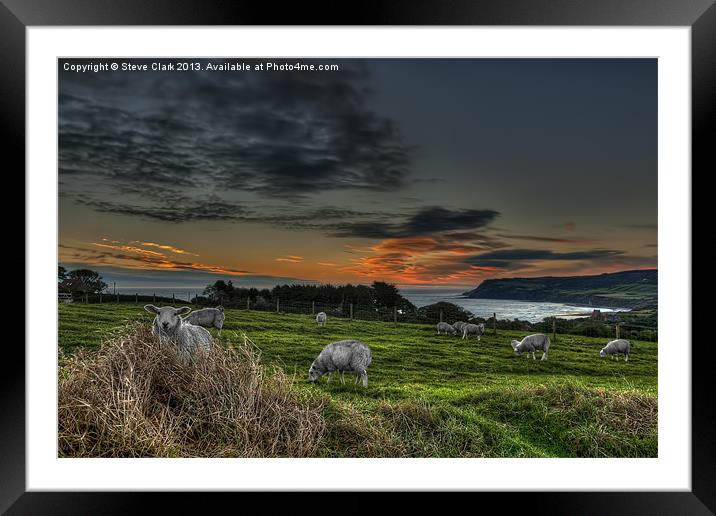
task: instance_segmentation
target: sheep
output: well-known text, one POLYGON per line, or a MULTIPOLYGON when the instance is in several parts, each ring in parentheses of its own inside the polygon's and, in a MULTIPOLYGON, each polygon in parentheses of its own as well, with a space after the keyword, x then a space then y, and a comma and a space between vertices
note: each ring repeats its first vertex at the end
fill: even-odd
POLYGON ((222 305, 215 308, 208 308, 199 310, 192 312, 184 318, 185 321, 191 324, 208 328, 215 327, 219 330, 218 334, 221 335, 221 330, 223 326, 225 318, 224 309, 222 305))
POLYGON ((463 339, 466 339, 468 335, 477 335, 479 341, 483 333, 484 335, 484 324, 466 324, 462 326, 463 339))
POLYGON ((606 355, 610 355, 611 358, 615 358, 615 356, 618 361, 618 356, 622 353, 625 357, 625 361, 628 361, 629 356, 631 347, 630 341, 625 339, 617 339, 609 342, 605 347, 600 350, 600 357, 604 358, 606 355))
POLYGON ((441 331, 445 334, 450 333, 451 335, 455 335, 457 330, 451 325, 447 323, 443 322, 441 322, 437 324, 437 333, 440 335, 441 331))
POLYGON ((363 388, 368 386, 367 367, 371 364, 372 356, 370 348, 363 342, 356 340, 342 340, 327 345, 312 363, 309 370, 309 382, 314 383, 324 374, 328 373, 328 382, 330 383, 332 372, 339 371, 341 375, 341 384, 345 384, 344 375, 344 371, 354 371, 356 374, 356 384, 362 379, 363 388))
POLYGON ((153 305, 149 304, 144 306, 146 311, 155 314, 155 316, 152 326, 152 334, 158 336, 160 340, 165 339, 176 344, 179 350, 193 356, 199 348, 203 351, 209 351, 213 345, 213 340, 210 333, 203 327, 194 325, 184 320, 180 316, 191 311, 191 308, 186 306, 178 309, 169 306, 159 308, 153 305))
POLYGON ((462 321, 457 321, 452 324, 452 325, 455 330, 461 334, 462 334, 463 328, 467 323, 462 321))
POLYGON ((325 326, 327 320, 327 316, 325 312, 319 312, 316 316, 316 322, 317 322, 319 326, 325 326))
POLYGON ((546 360, 550 343, 549 338, 543 334, 533 334, 522 339, 522 341, 512 340, 511 344, 514 351, 518 356, 525 352, 529 355, 529 353, 532 353, 532 358, 535 359, 535 351, 540 350, 544 352, 540 360, 546 360))

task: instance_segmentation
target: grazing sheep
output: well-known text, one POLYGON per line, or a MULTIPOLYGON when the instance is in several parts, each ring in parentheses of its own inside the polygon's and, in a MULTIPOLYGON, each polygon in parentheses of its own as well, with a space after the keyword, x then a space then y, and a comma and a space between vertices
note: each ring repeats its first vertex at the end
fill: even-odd
POLYGON ((185 321, 191 324, 208 328, 215 327, 219 330, 218 334, 221 335, 221 330, 223 326, 225 318, 223 305, 215 308, 207 308, 191 312, 188 316, 184 318, 185 321))
POLYGON ((445 334, 450 333, 451 335, 455 335, 457 330, 451 325, 447 323, 443 322, 441 322, 437 324, 437 333, 441 335, 441 331, 445 334))
POLYGON ((616 357, 618 361, 618 356, 622 353, 625 357, 625 361, 628 361, 631 346, 629 341, 625 339, 618 339, 609 342, 605 347, 600 350, 600 357, 604 358, 606 355, 610 355, 612 359, 616 357))
POLYGON ((191 311, 191 307, 184 307, 177 309, 170 307, 163 307, 159 308, 153 305, 149 304, 144 307, 146 311, 155 314, 155 318, 152 327, 152 333, 162 339, 167 339, 175 343, 179 350, 193 356, 199 348, 206 351, 211 349, 213 345, 213 340, 209 332, 203 327, 194 325, 182 319, 180 316, 191 311))
POLYGON ((463 339, 466 339, 468 335, 477 335, 479 341, 484 332, 484 324, 466 324, 462 326, 463 339))
POLYGON ((514 351, 518 356, 525 352, 529 355, 529 353, 532 353, 532 358, 535 359, 535 351, 540 350, 544 352, 540 360, 546 360, 550 343, 549 338, 543 334, 533 334, 522 339, 522 341, 512 340, 511 344, 514 351))
POLYGON ((458 332, 459 332, 461 335, 463 331, 463 327, 468 323, 461 321, 456 321, 456 322, 452 324, 453 328, 458 332))
POLYGON ((364 387, 367 387, 368 382, 366 369, 371 364, 372 358, 371 350, 366 344, 357 340, 342 340, 327 345, 313 362, 309 370, 309 380, 311 383, 316 382, 322 375, 329 373, 328 382, 330 382, 331 376, 334 371, 339 371, 341 374, 341 383, 345 384, 344 375, 344 371, 354 371, 356 374, 356 384, 361 379, 364 387))
POLYGON ((317 322, 319 326, 325 326, 327 320, 327 316, 325 312, 319 312, 316 316, 316 322, 317 322))

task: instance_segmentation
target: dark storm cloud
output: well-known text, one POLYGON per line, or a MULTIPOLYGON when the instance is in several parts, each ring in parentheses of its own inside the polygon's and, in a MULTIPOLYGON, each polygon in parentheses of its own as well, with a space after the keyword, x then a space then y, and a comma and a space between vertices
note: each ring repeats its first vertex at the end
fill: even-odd
POLYGON ((380 239, 419 236, 459 230, 479 229, 483 228, 493 221, 499 214, 496 210, 451 210, 440 207, 429 207, 422 209, 402 222, 393 223, 377 222, 361 222, 338 224, 332 232, 332 236, 341 237, 352 237, 380 239))
POLYGON ((594 243, 598 242, 597 240, 580 238, 549 237, 534 235, 500 234, 499 237, 510 239, 554 243, 594 243))
POLYGON ((194 187, 254 191, 267 196, 285 197, 343 189, 390 190, 403 186, 409 168, 410 150, 403 142, 397 125, 390 119, 376 114, 367 106, 369 73, 363 63, 342 61, 338 72, 314 73, 271 73, 267 72, 178 74, 170 72, 73 74, 61 72, 59 106, 59 176, 81 184, 85 177, 108 186, 140 185, 173 189, 194 187))
POLYGON ((599 249, 583 251, 565 252, 556 252, 549 250, 517 249, 505 249, 493 251, 476 256, 471 256, 465 260, 468 264, 483 267, 491 267, 510 268, 521 262, 544 260, 577 261, 580 260, 596 260, 613 258, 624 254, 623 251, 603 249, 599 249))

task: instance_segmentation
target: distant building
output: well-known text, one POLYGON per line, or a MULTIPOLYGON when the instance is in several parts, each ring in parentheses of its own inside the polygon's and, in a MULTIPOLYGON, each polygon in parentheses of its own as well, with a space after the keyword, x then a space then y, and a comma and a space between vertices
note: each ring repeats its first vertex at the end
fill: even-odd
POLYGON ((594 309, 590 317, 593 319, 602 319, 603 317, 601 310, 597 309, 594 309))

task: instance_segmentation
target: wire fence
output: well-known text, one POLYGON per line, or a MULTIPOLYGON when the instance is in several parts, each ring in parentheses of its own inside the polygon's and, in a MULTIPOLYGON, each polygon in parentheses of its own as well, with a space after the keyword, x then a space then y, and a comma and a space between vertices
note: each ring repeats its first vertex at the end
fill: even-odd
MULTIPOLYGON (((195 308, 220 305, 239 310, 273 312, 281 314, 304 314, 314 317, 322 311, 329 318, 364 321, 376 321, 396 324, 435 324, 439 322, 453 323, 458 319, 454 313, 447 313, 443 310, 426 311, 422 309, 414 310, 397 307, 383 307, 345 302, 339 303, 287 301, 280 299, 251 298, 226 300, 222 298, 214 299, 201 296, 196 292, 184 291, 170 295, 113 293, 90 294, 86 293, 60 294, 58 300, 62 302, 93 304, 169 304, 173 306, 189 306, 195 308)), ((560 334, 582 335, 590 337, 652 341, 658 341, 658 331, 656 327, 621 319, 618 314, 611 319, 586 317, 568 319, 554 316, 535 322, 501 319, 496 312, 490 317, 459 317, 467 322, 485 324, 485 333, 497 335, 500 330, 514 330, 546 333, 557 341, 560 334)))

